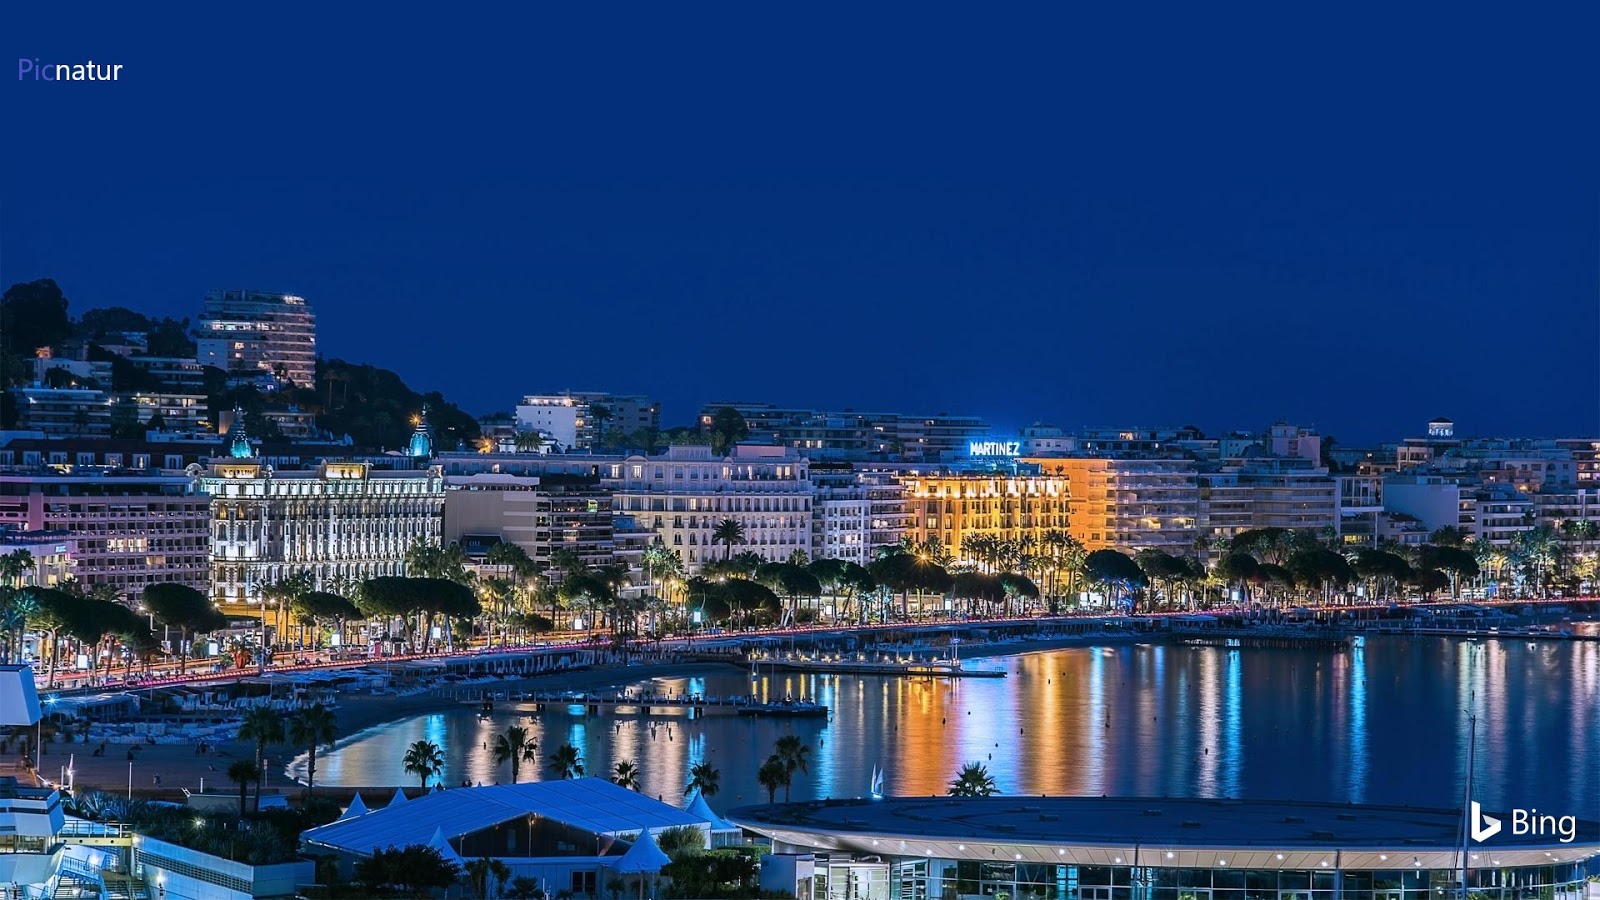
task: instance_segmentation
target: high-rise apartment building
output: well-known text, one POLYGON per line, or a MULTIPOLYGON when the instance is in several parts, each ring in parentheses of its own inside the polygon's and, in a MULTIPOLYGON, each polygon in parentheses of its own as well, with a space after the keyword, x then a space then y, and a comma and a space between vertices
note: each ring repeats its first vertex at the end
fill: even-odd
POLYGON ((210 548, 211 592, 219 607, 228 614, 259 614, 262 589, 303 571, 310 572, 317 590, 343 591, 351 581, 406 574, 405 554, 417 542, 439 545, 445 492, 443 476, 437 466, 421 470, 381 470, 360 462, 324 462, 315 469, 278 471, 251 458, 216 460, 199 478, 200 491, 209 499, 212 523, 210 548))
POLYGON ((0 523, 26 531, 59 531, 72 535, 72 575, 90 587, 107 586, 119 592, 131 605, 150 584, 176 582, 204 591, 208 585, 210 503, 188 475, 120 470, 76 471, 69 474, 49 471, 8 470, 0 473, 0 523))
POLYGON ((1048 457, 1023 460, 1041 467, 1044 473, 1066 478, 1073 496, 1070 531, 1089 551, 1110 548, 1132 553, 1149 548, 1180 556, 1193 555, 1200 534, 1200 494, 1196 462, 1190 459, 1129 457, 1048 457))
POLYGON ((269 373, 300 386, 311 385, 315 377, 316 350, 315 317, 306 299, 294 295, 245 290, 213 290, 206 295, 204 309, 196 326, 197 358, 200 363, 234 373, 269 373))
POLYGON ((616 514, 633 517, 639 526, 655 532, 666 546, 680 553, 690 574, 698 571, 706 562, 732 553, 753 552, 770 561, 785 560, 797 550, 811 552, 813 487, 807 459, 791 448, 738 444, 727 456, 714 454, 709 446, 677 445, 660 455, 630 457, 606 464, 605 483, 613 489, 616 514), (712 541, 718 524, 729 518, 741 526, 743 542, 729 547, 712 541))
POLYGON ((1199 532, 1208 548, 1217 546, 1219 538, 1230 538, 1243 531, 1261 528, 1279 528, 1320 532, 1327 529, 1336 534, 1340 523, 1340 485, 1324 468, 1307 464, 1302 456, 1233 460, 1198 474, 1199 500, 1199 532))

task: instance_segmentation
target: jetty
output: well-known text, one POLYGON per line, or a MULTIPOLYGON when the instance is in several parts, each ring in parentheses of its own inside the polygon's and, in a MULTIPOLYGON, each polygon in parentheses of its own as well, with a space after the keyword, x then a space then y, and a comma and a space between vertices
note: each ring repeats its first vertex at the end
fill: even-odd
POLYGON ((1173 631, 1174 637, 1189 646, 1215 647, 1233 649, 1303 650, 1330 652, 1345 652, 1351 648, 1352 638, 1342 635, 1314 633, 1299 633, 1283 630, 1231 630, 1206 629, 1190 631, 1173 631))
POLYGON ((946 660, 912 661, 879 661, 768 658, 755 662, 762 668, 792 672, 828 674, 846 674, 920 678, 1005 678, 1007 673, 1003 670, 967 669, 952 661, 946 660))
POLYGON ((712 714, 785 717, 826 717, 831 708, 808 700, 788 699, 768 702, 744 694, 725 697, 695 695, 670 695, 610 693, 552 692, 517 693, 507 694, 490 693, 478 699, 464 699, 463 702, 477 707, 481 716, 503 707, 523 712, 541 713, 553 710, 581 708, 584 714, 631 712, 644 716, 675 715, 693 719, 712 714))

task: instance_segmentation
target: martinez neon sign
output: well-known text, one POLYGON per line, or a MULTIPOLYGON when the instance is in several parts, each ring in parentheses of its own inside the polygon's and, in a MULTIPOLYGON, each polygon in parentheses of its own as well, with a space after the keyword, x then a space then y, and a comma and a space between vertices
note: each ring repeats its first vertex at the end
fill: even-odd
POLYGON ((1020 442, 1010 441, 971 441, 969 445, 969 455, 974 456, 997 457, 1020 457, 1021 446, 1020 442))

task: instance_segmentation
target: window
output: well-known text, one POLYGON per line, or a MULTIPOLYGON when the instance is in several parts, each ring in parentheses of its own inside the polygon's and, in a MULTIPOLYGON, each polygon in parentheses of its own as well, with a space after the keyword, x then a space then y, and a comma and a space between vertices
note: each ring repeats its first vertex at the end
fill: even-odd
POLYGON ((575 870, 571 875, 571 889, 574 894, 581 894, 589 896, 595 896, 597 887, 597 873, 593 871, 580 872, 575 870))

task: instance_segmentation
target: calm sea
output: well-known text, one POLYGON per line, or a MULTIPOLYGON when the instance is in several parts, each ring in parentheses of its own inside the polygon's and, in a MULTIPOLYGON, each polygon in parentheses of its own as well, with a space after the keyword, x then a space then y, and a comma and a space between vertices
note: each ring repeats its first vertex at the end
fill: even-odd
MULTIPOLYGON (((619 759, 637 762, 647 794, 681 798, 690 765, 709 759, 723 773, 718 808, 766 800, 754 773, 780 736, 797 733, 811 749, 810 771, 793 782, 793 799, 865 796, 875 766, 883 767, 887 794, 940 794, 963 762, 983 762, 1004 793, 1289 798, 1459 806, 1466 765, 1469 712, 1478 716, 1475 797, 1491 808, 1530 807, 1600 818, 1600 643, 1371 637, 1346 654, 1150 645, 1094 646, 968 661, 968 666, 1005 670, 1007 678, 933 681, 853 676, 759 675, 718 667, 705 676, 640 682, 659 691, 809 697, 833 708, 829 720, 769 720, 712 714, 699 720, 558 710, 536 715, 507 708, 480 722, 473 709, 421 715, 353 735, 319 760, 319 783, 366 786, 416 785, 400 763, 408 743, 429 739, 445 748, 445 784, 506 782, 510 768, 494 765, 486 748, 499 730, 521 720, 547 753, 562 742, 580 747, 589 774, 606 774, 619 759)), ((541 767, 525 763, 522 780, 550 777, 541 767)), ((302 758, 290 770, 303 780, 302 758)))

